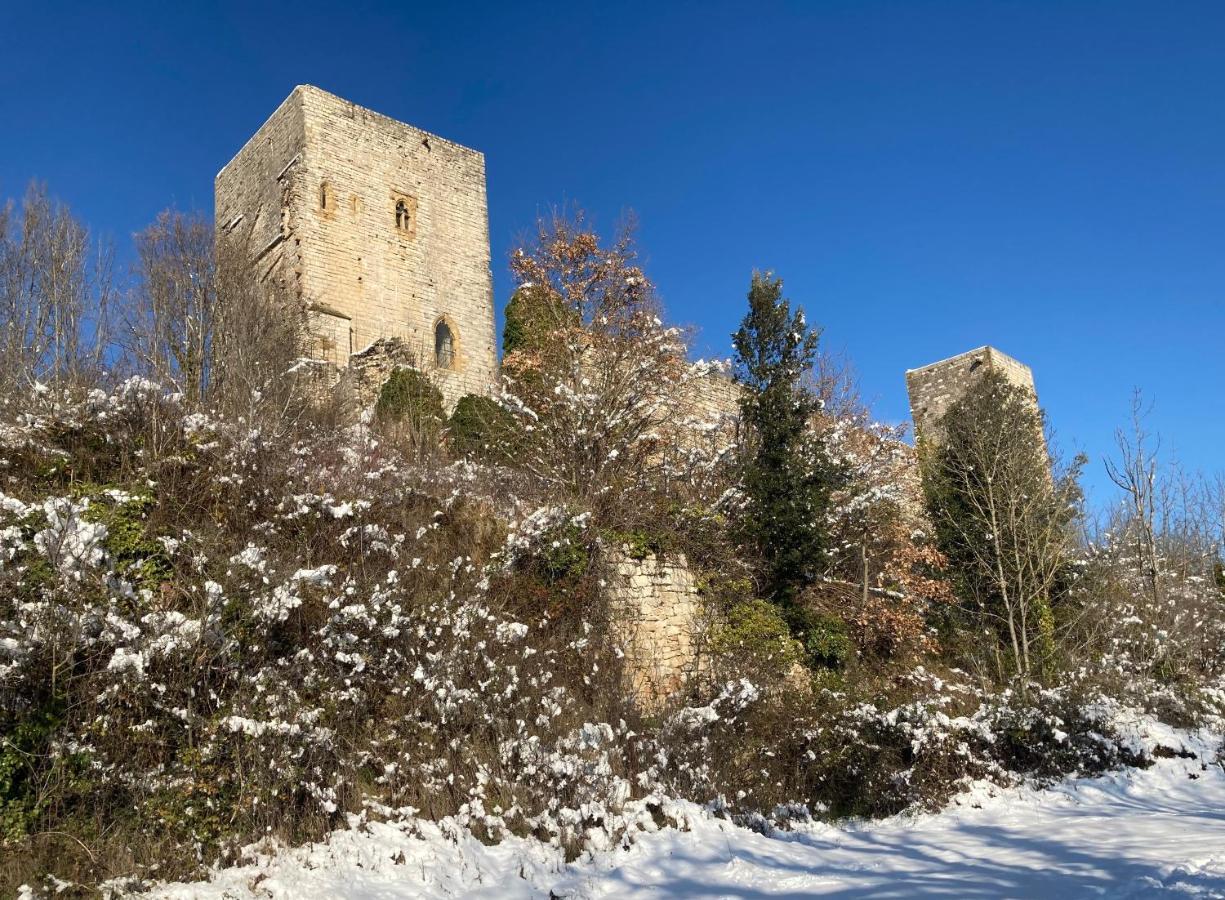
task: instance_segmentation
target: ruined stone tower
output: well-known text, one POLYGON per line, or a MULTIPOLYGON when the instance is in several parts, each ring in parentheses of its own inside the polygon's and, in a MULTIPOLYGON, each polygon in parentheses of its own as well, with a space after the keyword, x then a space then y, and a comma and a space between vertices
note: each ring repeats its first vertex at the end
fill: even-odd
POLYGON ((244 242, 261 278, 275 272, 291 286, 309 308, 310 355, 341 368, 375 342, 389 337, 401 340, 419 368, 430 373, 450 408, 463 394, 490 394, 497 377, 497 367, 484 160, 483 154, 366 109, 307 84, 298 86, 214 179, 218 237, 244 242))
POLYGON ((985 346, 933 363, 905 372, 913 422, 917 439, 940 440, 939 421, 952 404, 962 397, 969 386, 977 378, 989 372, 999 372, 1011 383, 1034 391, 1033 373, 1028 366, 990 346, 985 346))

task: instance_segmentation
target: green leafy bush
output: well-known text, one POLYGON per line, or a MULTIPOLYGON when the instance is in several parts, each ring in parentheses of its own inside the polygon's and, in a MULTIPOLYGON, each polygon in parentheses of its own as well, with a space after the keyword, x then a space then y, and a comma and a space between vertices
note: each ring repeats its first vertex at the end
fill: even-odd
POLYGON ((854 645, 845 622, 836 616, 818 614, 806 616, 803 628, 803 644, 810 666, 822 668, 843 668, 854 655, 854 645))
POLYGON ((53 710, 47 709, 38 711, 15 724, 0 743, 0 843, 16 842, 26 837, 41 814, 46 803, 46 796, 39 797, 36 764, 47 756, 47 747, 60 720, 53 710))
POLYGON ((489 397, 469 394, 459 400, 449 420, 449 435, 452 449, 459 455, 495 459, 504 458, 514 449, 515 426, 512 418, 496 401, 489 397))
POLYGON ((405 422, 418 427, 432 425, 437 427, 444 419, 442 394, 426 375, 416 370, 401 367, 395 369, 381 389, 375 408, 378 419, 385 424, 405 422))
POLYGON ((591 558, 590 549, 584 539, 582 529, 578 526, 567 522, 552 528, 543 535, 539 560, 548 581, 554 583, 578 578, 585 574, 590 564, 591 558))
POLYGON ((711 649, 723 662, 724 666, 772 681, 782 679, 803 657, 803 647, 791 636, 789 627, 776 606, 764 600, 754 599, 735 604, 729 611, 723 621, 713 627, 710 638, 711 649))
POLYGON ((173 569, 164 545, 149 533, 147 519, 156 502, 154 497, 148 494, 131 494, 119 489, 109 489, 96 485, 88 485, 80 490, 79 495, 90 498, 90 505, 82 515, 83 520, 105 524, 108 533, 102 544, 114 562, 115 569, 138 588, 153 589, 170 579, 173 569))
POLYGON ((538 287, 523 286, 519 288, 510 299, 504 312, 503 353, 510 354, 519 351, 541 350, 550 335, 560 327, 578 325, 578 315, 572 310, 564 310, 548 291, 538 287))

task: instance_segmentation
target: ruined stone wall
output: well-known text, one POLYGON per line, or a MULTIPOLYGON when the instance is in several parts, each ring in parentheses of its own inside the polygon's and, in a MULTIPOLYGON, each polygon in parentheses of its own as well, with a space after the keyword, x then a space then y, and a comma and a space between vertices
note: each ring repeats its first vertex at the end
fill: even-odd
POLYGON ((680 403, 682 414, 694 423, 705 424, 733 438, 740 422, 739 388, 723 368, 701 363, 692 365, 683 382, 680 403))
POLYGON ((409 348, 441 389, 449 409, 466 393, 490 394, 495 386, 497 369, 484 162, 483 154, 380 115, 311 86, 299 86, 216 180, 217 223, 220 231, 238 216, 254 219, 251 245, 282 244, 287 273, 310 308, 315 340, 310 352, 341 367, 380 338, 398 338, 409 348), (436 330, 442 322, 451 334, 451 354, 436 355, 436 330))
POLYGON ((351 355, 348 366, 341 374, 337 385, 336 396, 349 419, 355 421, 359 419, 362 413, 376 405, 383 387, 397 368, 419 369, 417 354, 398 337, 381 338, 371 346, 351 355))
POLYGON ((609 571, 607 591, 616 635, 626 652, 626 667, 632 692, 644 708, 653 708, 681 690, 697 670, 697 635, 701 625, 701 603, 695 578, 682 554, 662 558, 651 554, 642 559, 632 558, 624 547, 605 550, 609 571))
POLYGON ((669 419, 667 439, 672 448, 681 452, 696 450, 708 453, 719 453, 733 446, 738 436, 740 422, 739 389, 722 365, 698 362, 690 365, 680 381, 675 396, 670 398, 672 409, 669 419))
POLYGON ((1034 392, 1033 374, 1028 366, 990 346, 984 346, 968 352, 906 372, 906 380, 917 438, 937 442, 940 438, 939 421, 953 404, 963 396, 969 386, 978 378, 989 372, 999 372, 1010 382, 1034 392))

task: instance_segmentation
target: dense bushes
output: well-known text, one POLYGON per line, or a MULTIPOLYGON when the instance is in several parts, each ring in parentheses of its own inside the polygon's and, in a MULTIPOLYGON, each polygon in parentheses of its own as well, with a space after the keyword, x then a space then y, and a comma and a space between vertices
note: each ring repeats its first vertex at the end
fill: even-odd
POLYGON ((381 388, 375 407, 375 413, 379 420, 388 423, 410 422, 420 428, 440 425, 444 418, 442 394, 425 373, 409 368, 396 368, 381 388))
POLYGON ((803 659, 803 646, 792 637, 787 623, 775 605, 763 600, 747 600, 734 605, 711 629, 710 649, 717 665, 726 673, 734 672, 749 677, 757 684, 770 685, 781 683, 803 659))
POLYGON ((548 506, 525 514, 470 462, 426 470, 409 466, 366 431, 311 430, 275 438, 183 408, 148 383, 136 382, 68 404, 43 397, 2 433, 8 466, 0 506, 0 731, 0 814, 6 851, 19 861, 5 889, 42 871, 92 884, 109 872, 165 877, 233 856, 239 847, 264 834, 300 842, 344 824, 346 816, 452 815, 491 841, 504 833, 534 834, 577 850, 590 829, 609 827, 626 798, 662 792, 720 804, 737 817, 769 814, 777 807, 873 814, 940 800, 966 777, 1104 765, 1113 759, 1107 723, 1078 725, 1078 705, 1055 694, 993 696, 956 675, 920 676, 904 665, 878 674, 864 664, 811 681, 795 663, 818 654, 825 665, 849 662, 847 634, 836 622, 816 617, 807 646, 794 639, 775 605, 756 599, 735 565, 720 572, 705 557, 703 588, 712 612, 709 676, 692 681, 688 700, 643 718, 623 688, 623 659, 603 604, 597 547, 608 540, 586 512, 548 506))
POLYGON ((555 593, 585 581, 588 557, 581 517, 548 529, 540 545, 529 518, 507 546, 481 521, 496 509, 466 477, 461 467, 426 485, 368 438, 317 433, 277 442, 198 414, 186 414, 147 385, 52 409, 5 435, 12 455, 3 507, 0 637, 0 730, 7 736, 0 771, 4 840, 12 847, 27 846, 29 869, 44 865, 74 877, 104 867, 172 873, 225 855, 269 829, 291 841, 319 835, 352 811, 413 807, 431 815, 468 814, 484 828, 561 829, 548 812, 569 781, 527 775, 585 746, 565 743, 585 721, 619 721, 630 714, 618 691, 607 689, 618 669, 575 603, 544 604, 528 625, 506 613, 536 583, 555 593), (109 460, 69 451, 61 438, 105 434, 109 460), (492 586, 487 589, 484 562, 501 553, 492 586))
POLYGON ((474 457, 494 462, 504 462, 512 457, 517 441, 514 422, 505 409, 492 398, 475 395, 465 395, 458 402, 450 417, 448 424, 449 443, 454 453, 460 456, 474 457))
MULTIPOLYGON (((0 402, 0 851, 0 895, 50 874, 88 887, 115 875, 142 881, 192 873, 263 837, 299 842, 368 818, 450 817, 485 840, 528 833, 574 852, 626 837, 625 801, 681 795, 758 825, 799 815, 876 815, 942 802, 969 780, 1089 771, 1142 758, 1112 730, 1121 700, 1184 721, 1222 712, 1225 630, 1218 514, 1206 486, 1198 507, 1141 515, 1157 506, 1138 494, 1099 540, 1082 539, 1074 481, 1048 480, 1033 445, 1017 456, 1012 529, 987 532, 973 505, 983 485, 966 461, 981 434, 1028 433, 1039 419, 1028 398, 986 396, 985 429, 967 420, 923 495, 914 450, 831 392, 811 332, 771 278, 754 279, 754 309, 738 339, 749 396, 734 435, 676 413, 675 398, 692 374, 678 331, 664 326, 627 234, 607 248, 581 223, 553 221, 513 266, 523 286, 508 317, 508 391, 496 399, 465 396, 447 421, 439 392, 421 372, 397 369, 382 389, 373 413, 339 427, 328 404, 298 408, 251 378, 217 410, 139 377, 103 388, 30 386, 0 402), (633 696, 632 651, 608 601, 608 546, 636 560, 685 557, 698 583, 703 615, 692 636, 698 655, 681 689, 658 704, 633 696), (1019 573, 993 581, 981 561, 1000 547, 1039 554, 1018 601, 1019 573), (1019 653, 1007 662, 1009 603, 1015 606, 1019 653)), ((1131 491, 1162 482, 1132 457, 1131 491)))

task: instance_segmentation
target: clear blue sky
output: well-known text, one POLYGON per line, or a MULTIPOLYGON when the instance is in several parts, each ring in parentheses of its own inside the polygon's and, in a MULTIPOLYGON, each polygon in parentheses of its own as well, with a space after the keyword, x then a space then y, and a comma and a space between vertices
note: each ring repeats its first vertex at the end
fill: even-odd
POLYGON ((1158 403, 1154 423, 1188 465, 1218 470, 1225 423, 1225 6, 1219 3, 1029 2, 870 2, 771 4, 289 3, 10 3, 0 4, 0 194, 15 195, 35 176, 121 246, 165 205, 211 210, 212 177, 296 84, 307 82, 486 152, 498 307, 507 297, 506 250, 539 211, 564 200, 581 202, 607 227, 628 207, 638 212, 648 267, 674 320, 699 327, 698 354, 727 354, 753 267, 772 267, 825 333, 826 346, 850 353, 880 419, 908 418, 903 371, 988 342, 1034 366, 1040 395, 1064 443, 1094 457, 1089 483, 1101 487, 1100 461, 1137 385, 1158 403))

